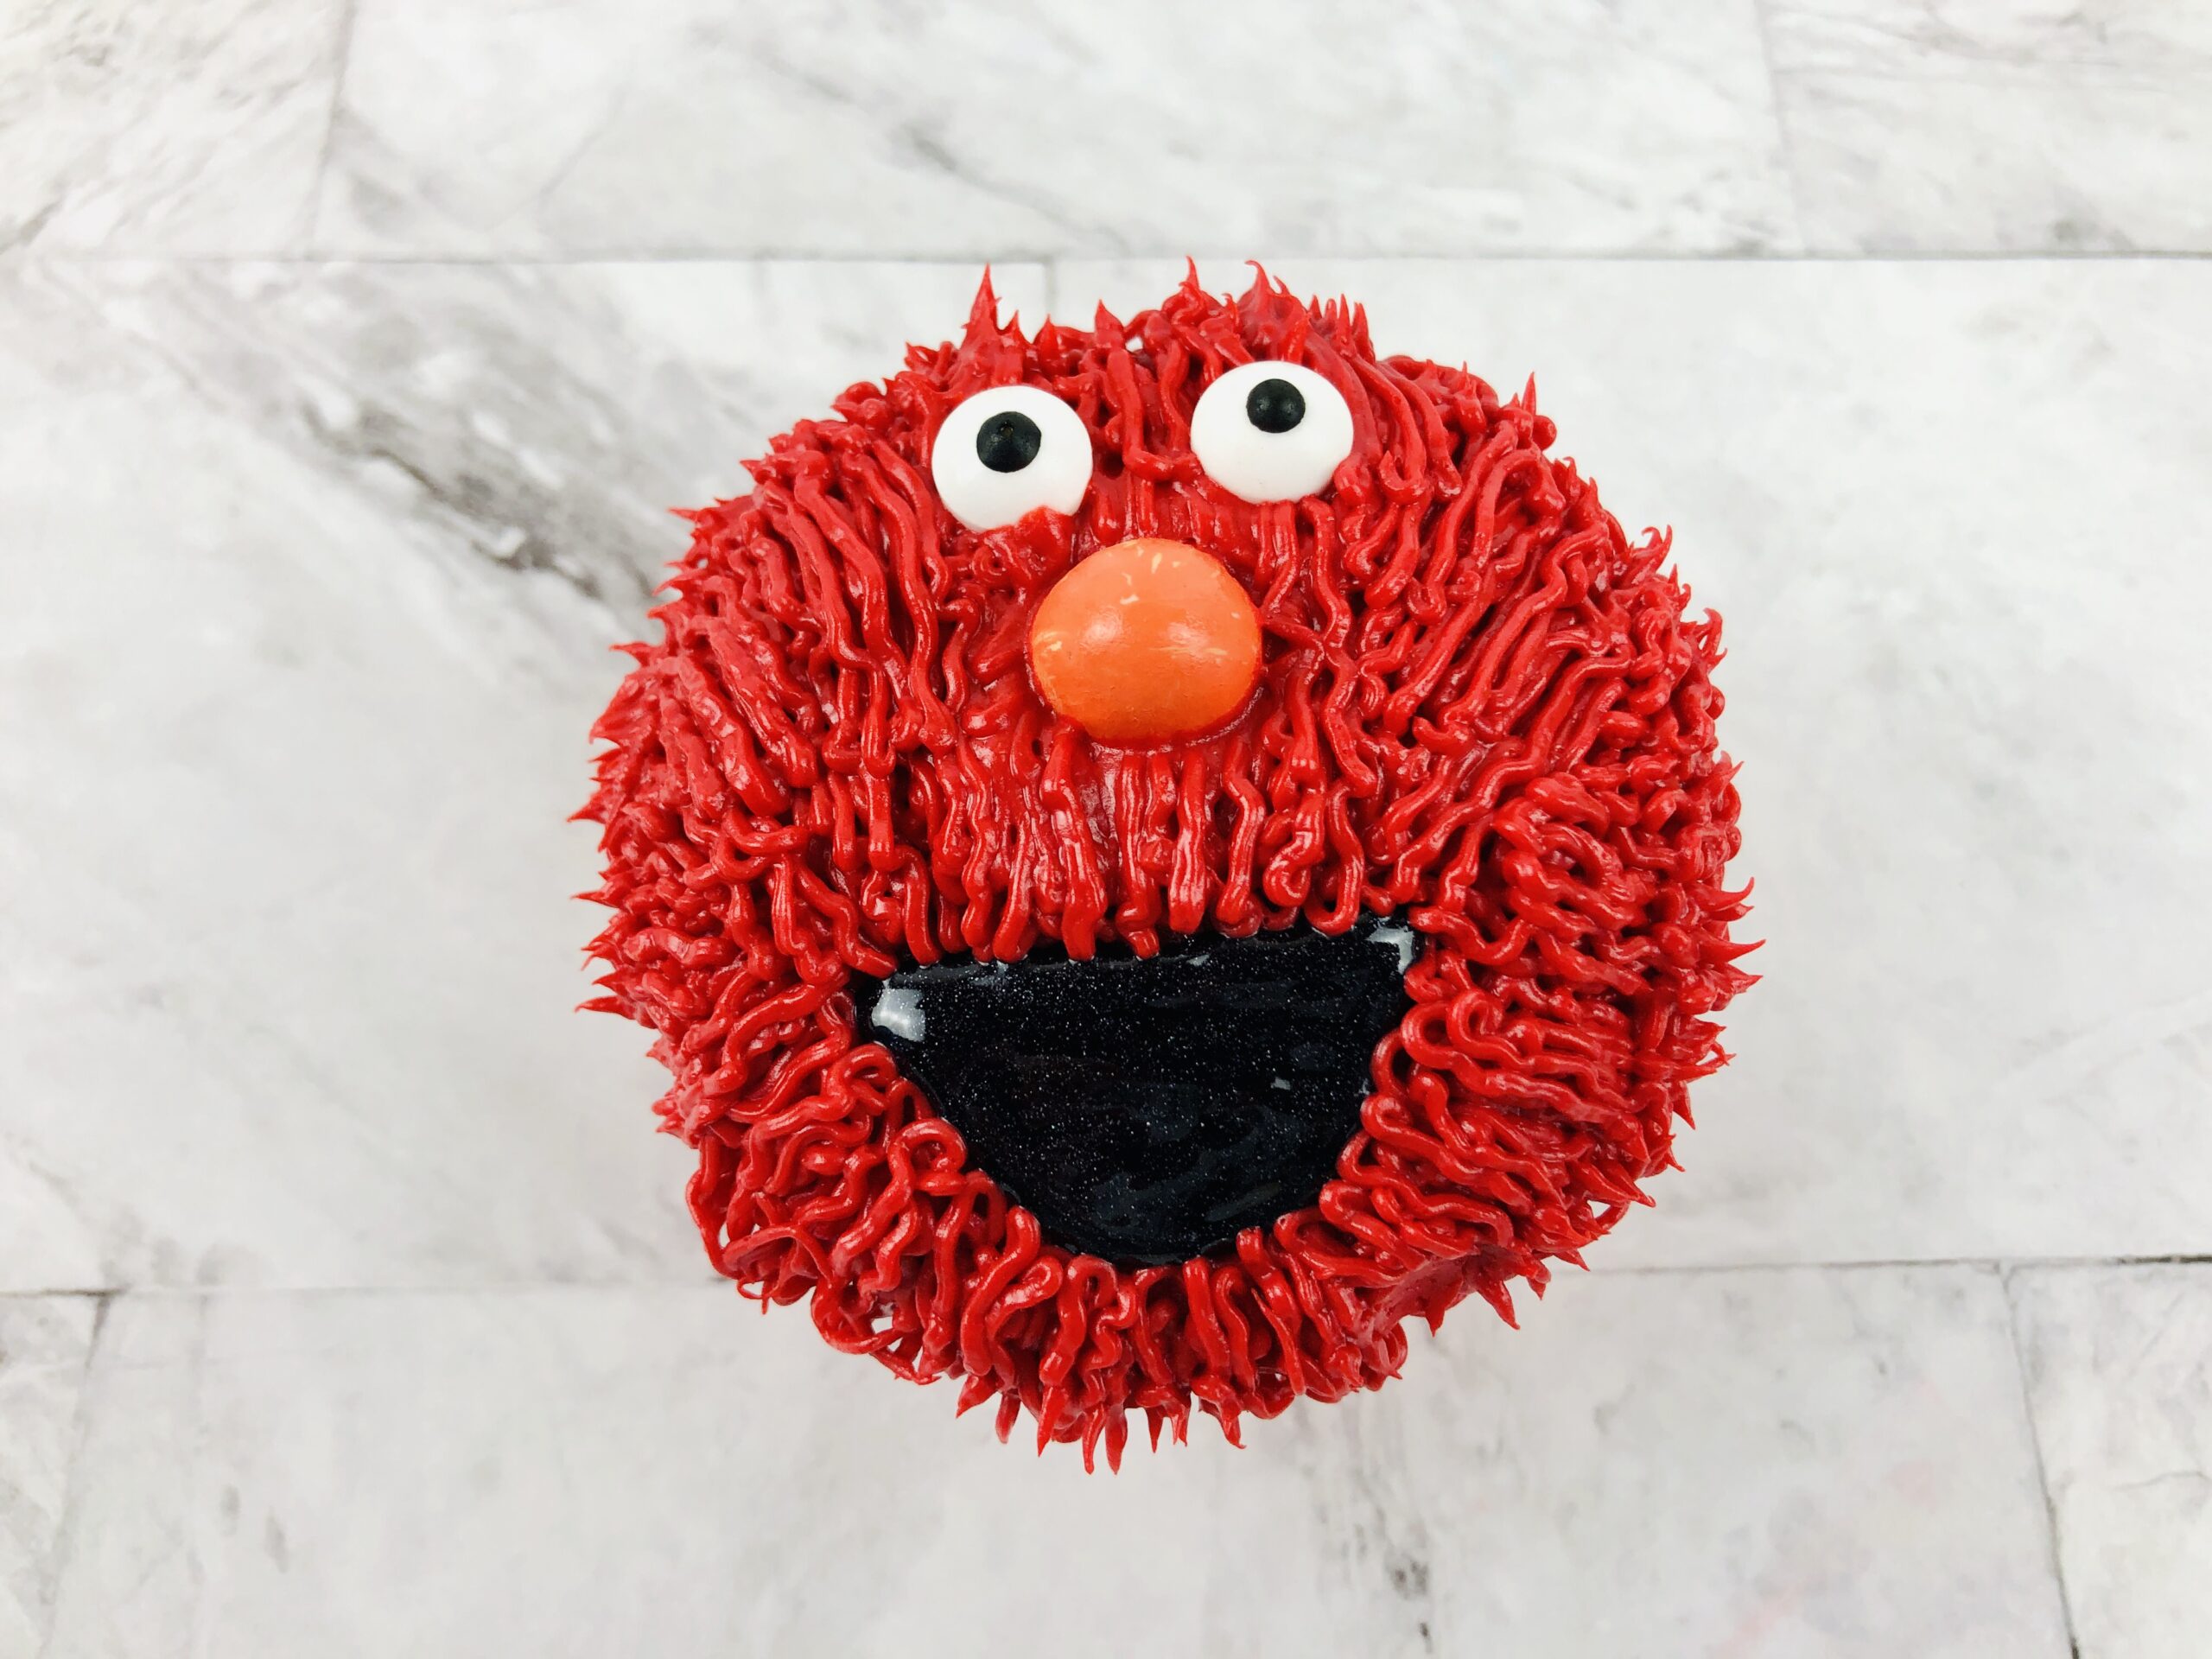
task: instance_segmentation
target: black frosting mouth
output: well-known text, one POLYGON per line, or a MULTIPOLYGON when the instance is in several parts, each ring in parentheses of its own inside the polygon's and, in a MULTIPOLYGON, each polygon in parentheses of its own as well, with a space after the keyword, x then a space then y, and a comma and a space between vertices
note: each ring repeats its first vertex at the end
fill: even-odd
POLYGON ((1044 948, 1010 965, 957 959, 855 982, 857 1036, 882 1043, 966 1141, 970 1160, 1038 1217, 1048 1241, 1124 1265, 1176 1263, 1313 1202, 1357 1126, 1375 1046, 1411 1007, 1402 983, 1415 938, 1404 923, 1369 917, 1342 935, 1326 936, 1306 924, 1240 939, 1171 936, 1152 959, 1113 946, 1084 961, 1044 948))

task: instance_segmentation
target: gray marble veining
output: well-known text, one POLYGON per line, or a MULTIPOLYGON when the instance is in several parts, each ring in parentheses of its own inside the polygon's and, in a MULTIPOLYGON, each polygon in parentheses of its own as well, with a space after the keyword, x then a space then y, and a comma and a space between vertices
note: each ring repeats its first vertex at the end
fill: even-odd
POLYGON ((1177 1655, 1768 1653, 2064 1656, 2065 1640, 2000 1286, 1993 1272, 1940 1269, 1591 1278, 1562 1284, 1517 1334, 1474 1310, 1414 1349, 1403 1380, 1376 1395, 1249 1427, 1243 1453, 1202 1427, 1187 1447, 1132 1452, 1118 1479, 1087 1479, 1072 1449, 999 1448, 982 1416, 955 1420, 950 1390, 894 1388, 868 1362, 825 1351, 796 1308, 751 1315, 725 1290, 554 1290, 489 1295, 130 1295, 116 1306, 90 1382, 81 1487, 55 1604, 54 1659, 194 1651, 440 1654, 715 1650, 766 1654, 991 1651, 1177 1655))
POLYGON ((952 7, 653 5, 582 0, 524 11, 490 0, 427 9, 399 0, 361 0, 321 206, 318 245, 337 251, 569 253, 652 250, 994 256, 1016 251, 1723 251, 1792 246, 1796 237, 1752 0, 1681 7, 1659 0, 1421 7, 1393 27, 1318 0, 1190 6, 1166 0, 1043 11, 1003 0, 952 7))
POLYGON ((2088 0, 2088 3, 1962 4, 1920 0, 1764 0, 1779 114, 1789 149, 1805 243, 1813 249, 1860 252, 2212 251, 2212 9, 2167 0, 2088 0))
POLYGON ((2028 1388, 2074 1625, 2084 1656, 2126 1656, 2128 1659, 2193 1659, 2202 1652, 2212 1604, 2206 1566, 2212 1561, 2212 1265, 2173 1263, 2020 1269, 2011 1284, 2022 1338, 2028 1388))
POLYGON ((226 255, 292 251, 306 245, 348 21, 347 0, 183 0, 156 5, 132 0, 16 0, 0 14, 0 251, 21 244, 46 249, 226 255))
POLYGON ((429 8, 391 0, 191 0, 155 8, 105 0, 37 0, 0 31, 0 243, 118 252, 644 253, 1003 255, 1279 251, 1344 254, 1664 251, 2201 250, 2212 245, 2212 44, 2201 9, 2139 0, 2021 7, 1929 5, 1923 0, 1769 0, 1423 8, 1384 29, 1319 3, 1141 7, 1046 17, 1007 3, 920 11, 855 3, 784 10, 576 0, 521 9, 483 0, 429 8))
POLYGON ((92 1297, 0 1298, 0 1653, 35 1652, 48 1631, 56 1546, 62 1530, 71 1468, 79 1437, 80 1401, 99 1310, 92 1297))

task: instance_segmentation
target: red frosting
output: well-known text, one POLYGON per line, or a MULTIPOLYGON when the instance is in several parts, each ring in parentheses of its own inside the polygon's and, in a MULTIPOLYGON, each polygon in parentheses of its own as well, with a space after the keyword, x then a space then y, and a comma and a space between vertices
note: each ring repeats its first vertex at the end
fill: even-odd
POLYGON ((1155 309, 1081 328, 1001 325, 987 281, 959 344, 909 350, 905 369, 773 441, 749 494, 702 510, 651 642, 598 724, 597 788, 584 814, 603 826, 602 1007, 648 1024, 674 1081, 657 1109, 700 1158, 689 1197, 713 1263, 752 1296, 810 1306, 823 1338, 917 1381, 960 1376, 963 1410, 995 1396, 1001 1436, 1027 1410, 1039 1436, 1120 1456, 1131 1409, 1183 1435, 1193 1402, 1236 1440, 1239 1417, 1382 1385, 1403 1362, 1408 1315, 1435 1322, 1471 1291, 1511 1321, 1510 1282, 1533 1287, 1611 1228, 1670 1157, 1689 1082, 1724 1062, 1712 1015, 1749 982, 1728 931, 1745 906, 1723 874, 1738 843, 1732 765, 1716 748, 1718 618, 1688 620, 1664 534, 1630 540, 1571 463, 1548 456, 1554 423, 1460 369, 1375 353, 1359 308, 1301 304, 1262 276, 1240 301, 1209 297, 1193 277, 1155 309), (1319 1202, 1178 1267, 1128 1269, 1056 1247, 992 1179, 881 1047, 855 1034, 848 979, 958 953, 1014 960, 1047 938, 1082 957, 1109 939, 1150 952, 1164 930, 1347 929, 1363 910, 1401 915, 1419 934, 1408 1017, 1375 1051, 1372 1096, 1319 1202), (1246 584, 1262 618, 1266 662, 1255 705, 1224 731, 1146 752, 1098 747, 1036 695, 1023 656, 1033 607, 1071 560, 1135 536, 1168 536, 1207 550, 1246 584), (939 421, 966 396, 1018 380, 1063 397, 1093 432, 1097 465, 1081 510, 977 535, 960 527, 933 494, 928 448, 939 421), (1254 358, 1304 363, 1340 388, 1354 412, 1355 449, 1324 495, 1253 506, 1206 480, 1187 443, 1191 409, 1214 373, 1254 358))

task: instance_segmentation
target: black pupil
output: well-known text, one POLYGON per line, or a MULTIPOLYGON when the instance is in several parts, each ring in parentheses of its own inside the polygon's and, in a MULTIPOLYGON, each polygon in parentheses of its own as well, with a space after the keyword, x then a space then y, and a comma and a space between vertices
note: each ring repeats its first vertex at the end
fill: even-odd
POLYGON ((1020 471, 1036 459, 1041 447, 1041 432, 1035 422, 1020 412, 1008 410, 988 418, 982 426, 976 436, 976 454, 984 466, 997 473, 1008 474, 1020 471))
POLYGON ((1262 431, 1279 434, 1297 428, 1306 414, 1306 401, 1295 385, 1282 378, 1268 378, 1256 385, 1248 396, 1246 409, 1250 423, 1262 431))

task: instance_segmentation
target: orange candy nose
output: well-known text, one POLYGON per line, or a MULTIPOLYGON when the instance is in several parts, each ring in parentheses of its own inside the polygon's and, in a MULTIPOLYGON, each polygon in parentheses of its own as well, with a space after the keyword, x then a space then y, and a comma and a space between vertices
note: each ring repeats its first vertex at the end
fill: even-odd
POLYGON ((1159 741, 1205 731, 1233 714, 1248 697, 1257 677, 1262 639, 1255 610, 1242 586, 1216 559, 1187 543, 1141 537, 1099 550, 1075 564, 1046 595, 1033 621, 1029 637, 1031 664, 1038 689, 1050 706, 1099 741, 1126 743, 1159 741))

